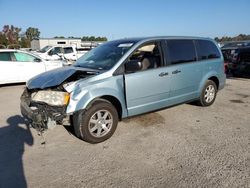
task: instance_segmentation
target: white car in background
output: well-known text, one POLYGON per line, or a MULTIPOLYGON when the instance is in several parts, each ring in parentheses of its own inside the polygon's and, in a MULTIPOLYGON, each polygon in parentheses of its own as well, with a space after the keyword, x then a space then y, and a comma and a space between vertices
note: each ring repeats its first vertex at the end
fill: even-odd
POLYGON ((68 61, 75 61, 87 52, 84 51, 78 52, 77 48, 73 45, 74 46, 46 46, 40 50, 34 53, 47 60, 55 60, 64 59, 68 61))
POLYGON ((36 51, 34 51, 34 55, 35 54, 46 60, 58 60, 62 59, 63 51, 62 47, 56 46, 46 46, 40 50, 36 51))
POLYGON ((43 72, 57 68, 63 67, 63 61, 47 61, 36 55, 28 52, 19 50, 11 49, 0 49, 0 84, 15 83, 21 82, 25 82, 31 78, 43 72))

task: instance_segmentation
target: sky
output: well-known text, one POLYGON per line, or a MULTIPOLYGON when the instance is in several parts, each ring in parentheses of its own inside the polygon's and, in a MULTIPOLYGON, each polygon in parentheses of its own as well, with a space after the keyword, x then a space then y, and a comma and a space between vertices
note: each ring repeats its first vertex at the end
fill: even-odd
POLYGON ((40 37, 47 38, 58 36, 63 36, 67 37, 72 36, 76 37, 89 36, 106 36, 109 40, 128 37, 159 36, 199 36, 210 37, 235 36, 239 34, 250 34, 250 0, 169 0, 38 0, 0 0, 0 29, 7 24, 22 28, 23 33, 29 27, 35 27, 39 29, 41 33, 40 37))

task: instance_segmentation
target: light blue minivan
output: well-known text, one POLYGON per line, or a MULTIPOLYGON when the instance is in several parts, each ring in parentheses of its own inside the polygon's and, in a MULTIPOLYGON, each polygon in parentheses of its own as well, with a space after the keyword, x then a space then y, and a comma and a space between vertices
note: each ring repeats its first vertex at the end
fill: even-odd
POLYGON ((68 123, 74 126, 75 133, 80 138, 91 143, 99 143, 111 137, 117 127, 118 121, 124 118, 148 112, 157 110, 179 104, 196 101, 202 106, 210 106, 215 100, 217 91, 223 88, 225 84, 224 64, 222 54, 216 43, 212 39, 196 37, 148 37, 146 38, 136 38, 124 39, 107 42, 92 50, 78 60, 71 66, 58 69, 43 73, 33 78, 27 82, 27 86, 21 98, 21 110, 24 117, 30 120, 32 126, 40 131, 43 131, 55 125, 68 123))

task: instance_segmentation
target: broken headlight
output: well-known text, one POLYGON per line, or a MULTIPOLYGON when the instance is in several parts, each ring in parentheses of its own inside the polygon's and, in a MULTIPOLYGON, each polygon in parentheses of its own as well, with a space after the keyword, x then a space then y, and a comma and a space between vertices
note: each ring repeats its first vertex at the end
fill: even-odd
POLYGON ((56 91, 39 91, 31 94, 31 100, 37 102, 43 102, 53 106, 60 106, 67 105, 69 101, 70 97, 70 94, 66 92, 56 91))

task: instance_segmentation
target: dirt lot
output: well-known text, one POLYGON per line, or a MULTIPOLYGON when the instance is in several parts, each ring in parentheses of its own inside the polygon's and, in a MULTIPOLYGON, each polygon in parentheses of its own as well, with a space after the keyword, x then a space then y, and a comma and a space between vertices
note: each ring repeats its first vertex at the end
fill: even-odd
POLYGON ((120 122, 116 131, 112 138, 103 143, 92 145, 78 139, 64 128, 59 126, 47 132, 46 137, 47 144, 44 146, 40 144, 42 140, 33 129, 29 130, 24 124, 23 120, 20 116, 19 103, 19 98, 24 85, 0 87, 0 187, 41 187, 143 187, 250 187, 250 80, 244 79, 228 79, 226 87, 223 91, 219 92, 215 104, 210 107, 204 108, 188 104, 181 105, 168 109, 128 119, 120 122))

